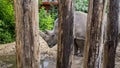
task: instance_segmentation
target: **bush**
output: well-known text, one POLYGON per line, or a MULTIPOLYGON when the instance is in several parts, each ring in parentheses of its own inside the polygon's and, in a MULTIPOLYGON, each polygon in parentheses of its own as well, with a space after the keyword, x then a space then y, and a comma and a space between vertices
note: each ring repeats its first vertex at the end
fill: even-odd
POLYGON ((3 27, 1 28, 0 29, 0 44, 7 43, 14 41, 14 35, 11 34, 13 34, 11 30, 9 30, 5 27, 3 26, 6 26, 4 22, 0 20, 0 27, 3 27))
POLYGON ((88 0, 76 0, 75 6, 75 10, 78 11, 88 12, 88 0))
POLYGON ((48 14, 49 12, 53 19, 59 18, 58 17, 58 10, 56 6, 51 5, 51 10, 48 11, 48 14))
POLYGON ((15 36, 15 31, 14 27, 15 27, 14 19, 14 15, 13 4, 13 0, 0 0, 0 44, 5 43, 13 42, 15 39, 14 40, 15 36))
POLYGON ((0 20, 2 20, 6 23, 15 21, 14 20, 14 13, 12 12, 14 12, 13 8, 13 4, 12 1, 8 0, 0 0, 0 20))
POLYGON ((51 30, 53 28, 54 16, 52 16, 49 12, 48 14, 44 7, 43 6, 40 10, 39 15, 39 22, 40 26, 39 24, 40 30, 44 31, 46 29, 51 30))

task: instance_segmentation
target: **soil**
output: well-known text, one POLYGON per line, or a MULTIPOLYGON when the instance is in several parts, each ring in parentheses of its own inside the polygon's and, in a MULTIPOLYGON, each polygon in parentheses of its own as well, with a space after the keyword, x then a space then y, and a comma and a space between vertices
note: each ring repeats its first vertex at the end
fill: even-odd
MULTIPOLYGON (((56 60, 57 56, 56 58, 57 50, 57 45, 52 48, 49 48, 46 42, 40 37, 40 45, 41 43, 40 47, 41 53, 40 51, 41 55, 40 53, 41 59, 41 61, 47 61, 48 62, 46 66, 46 67, 43 68, 56 68, 56 60)), ((0 56, 2 56, 15 55, 15 50, 16 52, 15 47, 15 42, 11 43, 5 44, 0 45, 0 56)), ((83 68, 83 57, 74 56, 73 59, 72 68, 83 68)), ((116 63, 115 64, 115 68, 120 68, 120 43, 117 48, 116 58, 115 59, 116 63)), ((1 59, 0 60, 0 68, 9 68, 13 65, 12 64, 8 64, 1 59)))

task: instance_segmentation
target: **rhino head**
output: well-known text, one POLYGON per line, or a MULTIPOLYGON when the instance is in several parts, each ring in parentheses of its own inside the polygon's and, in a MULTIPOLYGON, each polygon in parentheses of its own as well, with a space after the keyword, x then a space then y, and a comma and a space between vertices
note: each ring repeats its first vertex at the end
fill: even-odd
POLYGON ((39 33, 41 37, 45 40, 50 48, 51 48, 56 45, 54 44, 57 44, 57 35, 52 31, 47 30, 44 32, 40 31, 40 33, 39 33))
POLYGON ((41 37, 45 40, 50 48, 51 48, 56 45, 54 44, 57 44, 57 39, 58 27, 58 18, 54 21, 54 25, 53 30, 45 30, 44 34, 43 32, 40 32, 41 37))

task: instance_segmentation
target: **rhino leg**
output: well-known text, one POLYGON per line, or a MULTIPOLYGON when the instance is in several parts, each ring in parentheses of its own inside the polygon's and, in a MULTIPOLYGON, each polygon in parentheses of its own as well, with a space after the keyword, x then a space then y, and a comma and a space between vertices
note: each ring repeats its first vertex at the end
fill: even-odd
POLYGON ((83 56, 84 50, 84 41, 86 40, 76 39, 74 41, 75 46, 74 44, 74 50, 75 48, 74 53, 74 54, 78 56, 83 56))
POLYGON ((120 34, 118 34, 118 42, 120 42, 120 34))
POLYGON ((75 38, 74 41, 74 55, 78 55, 78 48, 75 38))

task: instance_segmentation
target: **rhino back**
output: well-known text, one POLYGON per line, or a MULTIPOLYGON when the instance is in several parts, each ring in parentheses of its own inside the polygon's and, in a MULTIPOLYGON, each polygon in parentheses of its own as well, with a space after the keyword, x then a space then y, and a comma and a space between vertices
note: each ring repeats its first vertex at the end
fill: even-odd
POLYGON ((73 32, 74 38, 79 39, 85 39, 86 28, 87 18, 87 14, 82 12, 76 11, 75 10, 74 17, 74 23, 73 32))
MULTIPOLYGON (((87 14, 83 12, 77 11, 75 11, 74 16, 74 21, 73 28, 73 32, 74 38, 79 39, 85 39, 86 25, 87 18, 87 14)), ((54 34, 57 34, 58 32, 58 18, 57 18, 54 23, 54 27, 52 31, 54 31, 54 34)))

